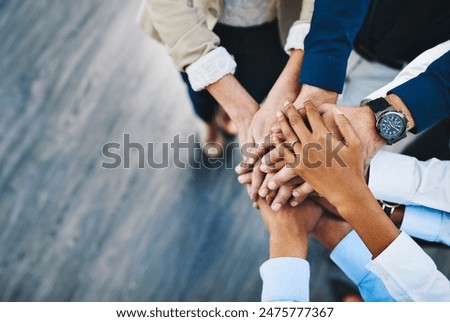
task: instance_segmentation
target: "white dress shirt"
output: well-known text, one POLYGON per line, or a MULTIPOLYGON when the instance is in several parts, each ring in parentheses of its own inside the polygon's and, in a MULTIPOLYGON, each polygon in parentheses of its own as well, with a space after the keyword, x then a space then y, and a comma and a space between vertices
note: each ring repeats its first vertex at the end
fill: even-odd
POLYGON ((402 84, 424 72, 430 64, 439 58, 450 50, 450 40, 449 40, 424 52, 412 61, 396 76, 394 80, 381 88, 372 93, 365 98, 370 99, 375 99, 381 97, 385 97, 388 92, 394 88, 402 84))
POLYGON ((367 269, 379 277, 383 282, 390 294, 398 301, 425 301, 442 302, 450 301, 450 281, 437 269, 433 260, 406 233, 402 232, 386 249, 371 262, 366 265, 367 269))
MULTIPOLYGON (((332 258, 358 286, 367 301, 450 301, 450 283, 444 275, 438 271, 434 262, 404 231, 378 256, 374 260, 370 260, 370 254, 355 232, 351 232, 332 252, 332 258)), ((260 268, 260 272, 263 282, 262 301, 281 301, 304 302, 309 301, 309 287, 310 269, 307 261, 299 258, 282 257, 268 260, 260 268)))
POLYGON ((412 157, 380 150, 370 162, 369 187, 374 195, 378 199, 406 205, 419 205, 448 212, 450 212, 450 161, 441 161, 437 159, 433 159, 426 161, 419 161, 412 157))

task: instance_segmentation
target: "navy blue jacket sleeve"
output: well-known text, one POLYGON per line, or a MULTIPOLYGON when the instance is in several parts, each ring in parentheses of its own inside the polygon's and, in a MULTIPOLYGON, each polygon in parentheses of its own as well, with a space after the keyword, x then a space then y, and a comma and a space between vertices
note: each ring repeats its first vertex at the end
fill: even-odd
POLYGON ((420 132, 430 127, 450 114, 450 50, 448 52, 428 66, 426 71, 405 83, 391 90, 389 93, 395 94, 401 98, 410 111, 416 124, 415 131, 420 132))
POLYGON ((311 85, 339 93, 342 92, 345 79, 348 58, 353 47, 353 41, 363 22, 370 2, 369 0, 315 0, 314 12, 311 23, 311 28, 305 40, 305 52, 300 79, 301 83, 311 85))

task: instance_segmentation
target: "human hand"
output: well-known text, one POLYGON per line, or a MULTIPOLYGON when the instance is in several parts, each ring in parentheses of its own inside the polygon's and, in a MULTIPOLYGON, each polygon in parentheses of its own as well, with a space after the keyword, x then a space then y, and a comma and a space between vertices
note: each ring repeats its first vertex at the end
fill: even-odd
POLYGON ((320 242, 330 251, 334 249, 345 236, 352 231, 352 226, 345 221, 334 216, 324 213, 317 223, 312 231, 312 236, 320 242))
POLYGON ((300 93, 293 103, 297 109, 303 107, 304 103, 309 100, 310 101, 317 106, 328 103, 333 104, 337 103, 338 93, 330 91, 314 86, 306 84, 303 84, 300 93))
POLYGON ((305 202, 300 206, 296 208, 285 206, 279 212, 274 212, 269 205, 264 199, 259 199, 258 202, 263 220, 270 234, 270 258, 281 257, 295 257, 306 258, 307 252, 307 245, 308 235, 313 229, 322 214, 322 210, 316 203, 309 201, 305 202))
POLYGON ((243 174, 252 171, 254 172, 250 185, 249 194, 253 201, 257 200, 259 190, 265 176, 258 166, 256 166, 258 162, 264 154, 274 147, 270 142, 269 136, 271 127, 277 122, 276 115, 276 111, 282 108, 284 100, 292 100, 296 98, 300 91, 300 85, 298 82, 298 77, 300 72, 303 55, 303 50, 293 50, 291 55, 284 69, 277 80, 260 108, 253 117, 249 127, 249 134, 255 144, 255 148, 246 149, 243 154, 244 158, 243 163, 236 168, 237 174, 243 174))
POLYGON ((361 142, 362 156, 364 164, 364 169, 367 170, 371 160, 375 155, 386 143, 386 142, 378 133, 376 129, 376 124, 375 115, 369 107, 356 107, 340 106, 332 104, 324 104, 318 107, 319 112, 322 113, 323 121, 325 125, 333 134, 336 138, 340 139, 342 138, 335 120, 334 111, 337 107, 344 115, 348 119, 361 142))
POLYGON ((366 186, 363 175, 363 166, 361 154, 361 142, 347 118, 338 110, 334 109, 334 119, 340 134, 344 137, 345 143, 330 134, 318 111, 311 101, 305 102, 306 118, 309 124, 309 128, 299 113, 291 103, 287 105, 285 113, 279 111, 278 118, 280 126, 287 143, 278 146, 279 153, 284 155, 290 167, 301 177, 312 186, 317 193, 327 199, 339 210, 339 205, 345 202, 348 195, 358 194, 358 189, 366 186), (292 152, 287 146, 292 148, 292 152))

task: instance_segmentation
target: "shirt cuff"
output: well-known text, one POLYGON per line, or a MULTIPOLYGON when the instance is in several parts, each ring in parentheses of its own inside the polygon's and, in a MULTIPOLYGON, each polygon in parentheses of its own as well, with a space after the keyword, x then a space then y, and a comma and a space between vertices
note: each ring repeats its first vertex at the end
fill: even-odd
POLYGON ((347 59, 335 57, 330 55, 319 54, 305 50, 300 78, 300 83, 317 87, 338 93, 342 93, 345 79, 347 63, 347 59))
POLYGON ((379 255, 373 261, 365 266, 381 279, 393 297, 398 301, 418 301, 431 300, 441 298, 445 294, 448 298, 450 286, 447 279, 438 271, 434 262, 406 233, 401 232, 399 236, 379 255))
POLYGON ((200 91, 209 85, 214 83, 228 74, 234 74, 237 64, 233 58, 224 47, 218 47, 202 57, 192 64, 187 67, 186 70, 191 86, 194 91, 200 91))
POLYGON ((353 230, 345 237, 340 242, 333 250, 330 255, 330 257, 335 264, 357 285, 370 273, 365 266, 371 261, 371 254, 355 231, 353 230))
POLYGON ((260 274, 263 281, 262 300, 264 302, 278 302, 282 301, 305 302, 309 302, 309 289, 310 269, 309 264, 306 260, 299 258, 285 257, 271 259, 262 264, 260 268, 260 274))
POLYGON ((310 24, 302 23, 303 24, 297 23, 290 28, 285 47, 284 48, 284 49, 288 55, 292 49, 299 49, 304 50, 304 41, 310 29, 310 24))
POLYGON ((408 235, 428 241, 432 242, 436 242, 438 241, 442 223, 443 221, 443 212, 438 210, 433 209, 420 206, 406 206, 403 220, 401 226, 401 230, 407 233, 408 235))
POLYGON ((414 161, 416 159, 407 156, 381 150, 375 155, 370 164, 369 183, 368 185, 373 194, 377 199, 404 204, 410 204, 411 202, 412 191, 410 189, 417 186, 417 183, 411 182, 412 178, 416 178, 415 173, 417 170, 414 161))

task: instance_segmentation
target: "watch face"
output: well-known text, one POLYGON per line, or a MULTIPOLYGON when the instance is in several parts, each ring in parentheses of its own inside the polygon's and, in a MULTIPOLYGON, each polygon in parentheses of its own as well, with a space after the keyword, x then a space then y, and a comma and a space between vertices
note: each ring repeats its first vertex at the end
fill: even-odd
POLYGON ((378 121, 378 127, 380 135, 387 140, 399 138, 403 135, 406 129, 406 123, 405 119, 401 113, 395 112, 388 112, 383 114, 378 121))

